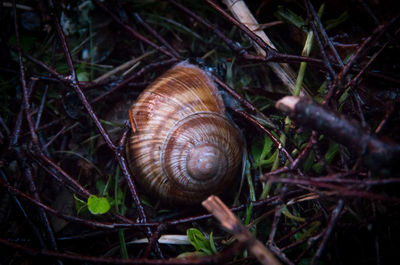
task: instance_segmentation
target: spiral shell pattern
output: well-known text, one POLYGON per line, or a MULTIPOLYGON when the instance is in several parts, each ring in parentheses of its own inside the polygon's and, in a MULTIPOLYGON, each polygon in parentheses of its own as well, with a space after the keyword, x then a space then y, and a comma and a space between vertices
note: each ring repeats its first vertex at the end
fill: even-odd
POLYGON ((133 130, 126 147, 130 167, 137 181, 150 195, 154 195, 166 202, 184 204, 191 204, 200 202, 211 194, 217 194, 230 187, 241 174, 243 153, 243 141, 239 131, 226 116, 223 102, 217 89, 207 73, 195 66, 184 62, 173 67, 143 91, 129 111, 130 120, 133 130))

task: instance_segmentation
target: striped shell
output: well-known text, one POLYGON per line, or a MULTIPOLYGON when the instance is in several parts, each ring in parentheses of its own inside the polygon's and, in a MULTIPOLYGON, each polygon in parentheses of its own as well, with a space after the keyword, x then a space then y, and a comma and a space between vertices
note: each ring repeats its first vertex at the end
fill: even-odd
POLYGON ((129 111, 129 116, 133 131, 127 144, 127 153, 130 167, 137 181, 151 196, 155 196, 167 203, 192 204, 200 202, 212 194, 217 194, 231 187, 235 180, 240 177, 242 169, 243 147, 243 140, 237 128, 231 124, 225 114, 225 108, 219 92, 208 75, 198 67, 184 62, 175 66, 160 77, 141 94, 129 111))

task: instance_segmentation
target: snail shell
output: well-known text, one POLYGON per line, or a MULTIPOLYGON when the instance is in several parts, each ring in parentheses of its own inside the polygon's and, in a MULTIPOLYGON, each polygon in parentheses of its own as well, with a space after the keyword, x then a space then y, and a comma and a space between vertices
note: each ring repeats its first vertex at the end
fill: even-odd
POLYGON ((230 121, 225 114, 225 108, 220 94, 208 74, 196 66, 183 62, 173 67, 142 92, 129 111, 129 117, 133 130, 126 147, 129 165, 138 183, 151 195, 155 195, 163 201, 168 203, 191 204, 200 202, 212 194, 217 194, 231 187, 233 183, 242 173, 243 161, 243 140, 239 131, 230 121))

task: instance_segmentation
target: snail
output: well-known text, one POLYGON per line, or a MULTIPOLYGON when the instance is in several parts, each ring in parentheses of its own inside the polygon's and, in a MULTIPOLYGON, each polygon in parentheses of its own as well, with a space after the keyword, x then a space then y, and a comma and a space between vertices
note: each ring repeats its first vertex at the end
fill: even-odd
POLYGON ((212 194, 219 194, 230 188, 242 174, 244 153, 244 141, 238 128, 234 126, 226 115, 225 108, 221 95, 209 75, 198 67, 183 61, 173 67, 147 87, 140 95, 129 110, 129 118, 132 128, 132 132, 127 142, 126 150, 129 166, 139 184, 149 195, 158 197, 162 202, 182 204, 197 204, 212 194))

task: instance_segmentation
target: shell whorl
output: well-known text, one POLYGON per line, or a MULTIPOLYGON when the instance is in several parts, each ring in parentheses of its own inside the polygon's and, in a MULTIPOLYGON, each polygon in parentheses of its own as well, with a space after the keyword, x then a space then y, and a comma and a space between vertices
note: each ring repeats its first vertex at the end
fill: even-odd
POLYGON ((228 188, 238 175, 242 166, 243 140, 237 128, 231 124, 225 114, 225 107, 217 89, 207 74, 197 67, 186 63, 180 63, 160 77, 141 94, 129 111, 130 119, 134 133, 130 137, 126 148, 130 166, 136 179, 149 193, 153 194, 166 201, 187 204, 199 202, 211 194, 220 193, 223 188, 228 188))

